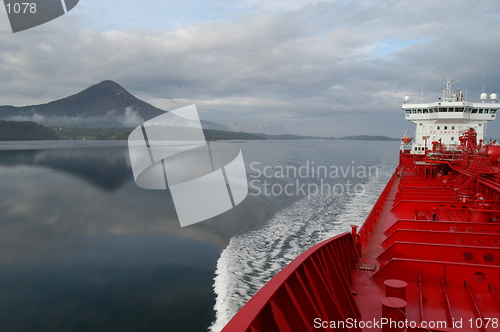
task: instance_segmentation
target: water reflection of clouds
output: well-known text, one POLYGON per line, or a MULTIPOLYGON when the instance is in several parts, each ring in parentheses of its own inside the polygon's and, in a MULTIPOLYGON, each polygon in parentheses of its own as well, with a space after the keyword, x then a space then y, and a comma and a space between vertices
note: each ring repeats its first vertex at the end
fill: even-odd
MULTIPOLYGON (((35 258, 62 250, 86 246, 85 238, 106 235, 145 237, 152 235, 167 237, 171 235, 206 243, 219 249, 224 248, 232 236, 240 231, 258 225, 273 209, 273 205, 280 206, 286 198, 280 197, 278 202, 264 197, 250 195, 237 207, 221 215, 192 226, 180 228, 169 191, 144 190, 135 185, 130 167, 126 142, 38 142, 16 143, 0 143, 0 177, 2 181, 2 190, 0 194, 0 259, 6 261, 35 258), (14 150, 21 148, 28 150, 14 150)), ((370 150, 369 143, 364 146, 356 145, 356 149, 351 149, 351 142, 316 142, 299 141, 292 144, 269 141, 242 145, 248 163, 261 160, 263 165, 300 165, 306 160, 315 160, 317 164, 328 165, 339 155, 347 156, 346 163, 350 164, 366 150, 370 150)))
MULTIPOLYGON (((225 246, 231 236, 245 228, 255 225, 266 217, 272 207, 260 197, 251 197, 235 209, 199 224, 183 228, 179 226, 173 203, 168 191, 152 191, 139 188, 130 180, 125 181, 110 191, 95 183, 118 167, 112 158, 118 157, 118 163, 122 159, 120 153, 113 152, 108 162, 103 162, 101 168, 95 168, 95 159, 89 158, 93 149, 76 149, 71 151, 63 150, 27 151, 10 154, 0 162, 0 177, 2 181, 2 191, 0 197, 2 231, 0 233, 0 260, 5 261, 29 260, 45 258, 63 251, 80 251, 83 247, 89 249, 89 237, 100 237, 111 234, 116 237, 129 238, 132 243, 133 237, 148 241, 147 236, 161 236, 168 242, 177 237, 193 243, 184 242, 183 248, 169 247, 163 258, 171 256, 182 257, 187 248, 198 242, 209 244, 219 250, 225 246), (66 171, 60 164, 80 164, 81 169, 101 169, 102 173, 87 172, 85 176, 66 171), (263 206, 259 210, 254 206, 263 206)), ((129 165, 125 164, 127 174, 131 176, 129 165)), ((78 254, 75 259, 84 256, 78 254)), ((127 152, 121 149, 122 154, 127 152)))
POLYGON ((82 148, 54 150, 0 151, 0 294, 0 330, 36 330, 56 331, 77 329, 135 331, 148 327, 152 330, 203 330, 213 319, 213 301, 212 282, 215 265, 221 249, 236 230, 225 226, 226 220, 209 220, 215 227, 200 224, 192 227, 180 228, 168 191, 152 191, 138 188, 133 181, 126 148, 93 149, 82 148), (199 313, 196 321, 191 320, 185 315, 194 311, 199 313))

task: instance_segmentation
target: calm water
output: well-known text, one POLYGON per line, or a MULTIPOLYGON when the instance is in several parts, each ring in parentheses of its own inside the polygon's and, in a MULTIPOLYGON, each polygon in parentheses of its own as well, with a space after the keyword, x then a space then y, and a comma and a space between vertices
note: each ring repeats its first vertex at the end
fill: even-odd
POLYGON ((310 245, 340 230, 336 225, 350 218, 345 209, 358 211, 353 218, 363 216, 396 164, 398 142, 314 141, 240 141, 249 177, 251 194, 237 207, 221 215, 201 223, 180 228, 169 191, 140 189, 133 181, 126 142, 6 142, 0 143, 0 317, 0 331, 206 331, 211 326, 215 331, 278 269, 310 245), (378 167, 378 176, 353 176, 345 170, 349 167, 378 167), (315 176, 313 166, 336 166, 340 175, 315 176), (347 181, 364 189, 363 195, 340 194, 340 187, 347 189, 347 181), (333 188, 337 183, 336 193, 314 192, 314 185, 326 187, 333 188), (302 173, 293 174, 292 170, 302 167, 302 173), (278 172, 288 167, 288 174, 278 172), (288 187, 287 194, 278 191, 288 187))

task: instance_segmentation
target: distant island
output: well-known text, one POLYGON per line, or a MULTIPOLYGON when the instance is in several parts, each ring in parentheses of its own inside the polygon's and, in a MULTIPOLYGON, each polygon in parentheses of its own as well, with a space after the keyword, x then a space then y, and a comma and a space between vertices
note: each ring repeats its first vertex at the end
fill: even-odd
POLYGON ((367 135, 356 135, 354 136, 347 136, 339 138, 337 139, 340 140, 361 140, 380 141, 391 141, 398 140, 390 137, 377 135, 373 136, 367 135))
MULTIPOLYGON (((48 127, 29 121, 4 121, 0 120, 0 141, 38 140, 127 140, 129 135, 133 128, 98 128, 86 127, 82 128, 76 127, 48 127)), ((253 134, 240 132, 239 133, 222 131, 218 130, 204 129, 205 138, 209 140, 263 140, 267 138, 253 134)))
MULTIPOLYGON (((51 127, 45 126, 29 121, 8 121, 0 120, 0 141, 40 140, 127 140, 130 133, 134 128, 122 128, 124 127, 110 128, 78 127, 51 127)), ((293 134, 274 135, 227 131, 203 128, 205 139, 210 141, 223 140, 290 140, 313 139, 336 139, 332 137, 324 138, 320 137, 291 135, 293 134)), ((360 140, 383 141, 392 141, 396 139, 384 136, 355 135, 336 138, 339 140, 360 140)))
POLYGON ((272 135, 261 133, 255 133, 254 135, 261 137, 262 139, 277 140, 291 140, 310 139, 324 139, 320 137, 305 136, 301 136, 297 135, 289 134, 272 135))

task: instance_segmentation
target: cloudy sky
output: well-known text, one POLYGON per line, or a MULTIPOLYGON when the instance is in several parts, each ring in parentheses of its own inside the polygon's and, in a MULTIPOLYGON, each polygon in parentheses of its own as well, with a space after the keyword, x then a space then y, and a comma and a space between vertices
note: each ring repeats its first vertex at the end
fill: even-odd
MULTIPOLYGON (((500 1, 335 1, 320 2, 311 0, 245 1, 82 0, 66 15, 33 29, 12 34, 4 6, 0 11, 0 105, 28 105, 46 102, 73 94, 105 79, 114 80, 139 98, 165 110, 170 110, 195 102, 203 119, 224 123, 233 122, 246 123, 259 122, 284 126, 295 134, 335 136, 366 134, 400 137, 407 128, 413 130, 414 125, 404 120, 401 109, 402 98, 407 94, 415 101, 423 100, 437 100, 441 86, 439 82, 449 76, 461 80, 455 87, 467 90, 469 101, 478 101, 484 79, 485 93, 500 92, 500 1)), ((490 123, 487 136, 500 137, 500 123, 490 123)))

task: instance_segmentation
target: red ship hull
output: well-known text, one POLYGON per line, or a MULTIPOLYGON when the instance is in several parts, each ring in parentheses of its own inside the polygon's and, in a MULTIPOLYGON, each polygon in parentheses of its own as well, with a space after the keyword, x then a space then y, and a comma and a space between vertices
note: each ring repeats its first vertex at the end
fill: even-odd
POLYGON ((267 331, 453 331, 500 331, 500 171, 498 157, 484 152, 485 148, 463 140, 462 149, 453 152, 441 151, 418 156, 403 150, 400 155, 400 163, 360 230, 338 235, 313 247, 302 254, 267 283, 235 316, 224 328, 223 332, 242 331, 254 332, 267 331))

